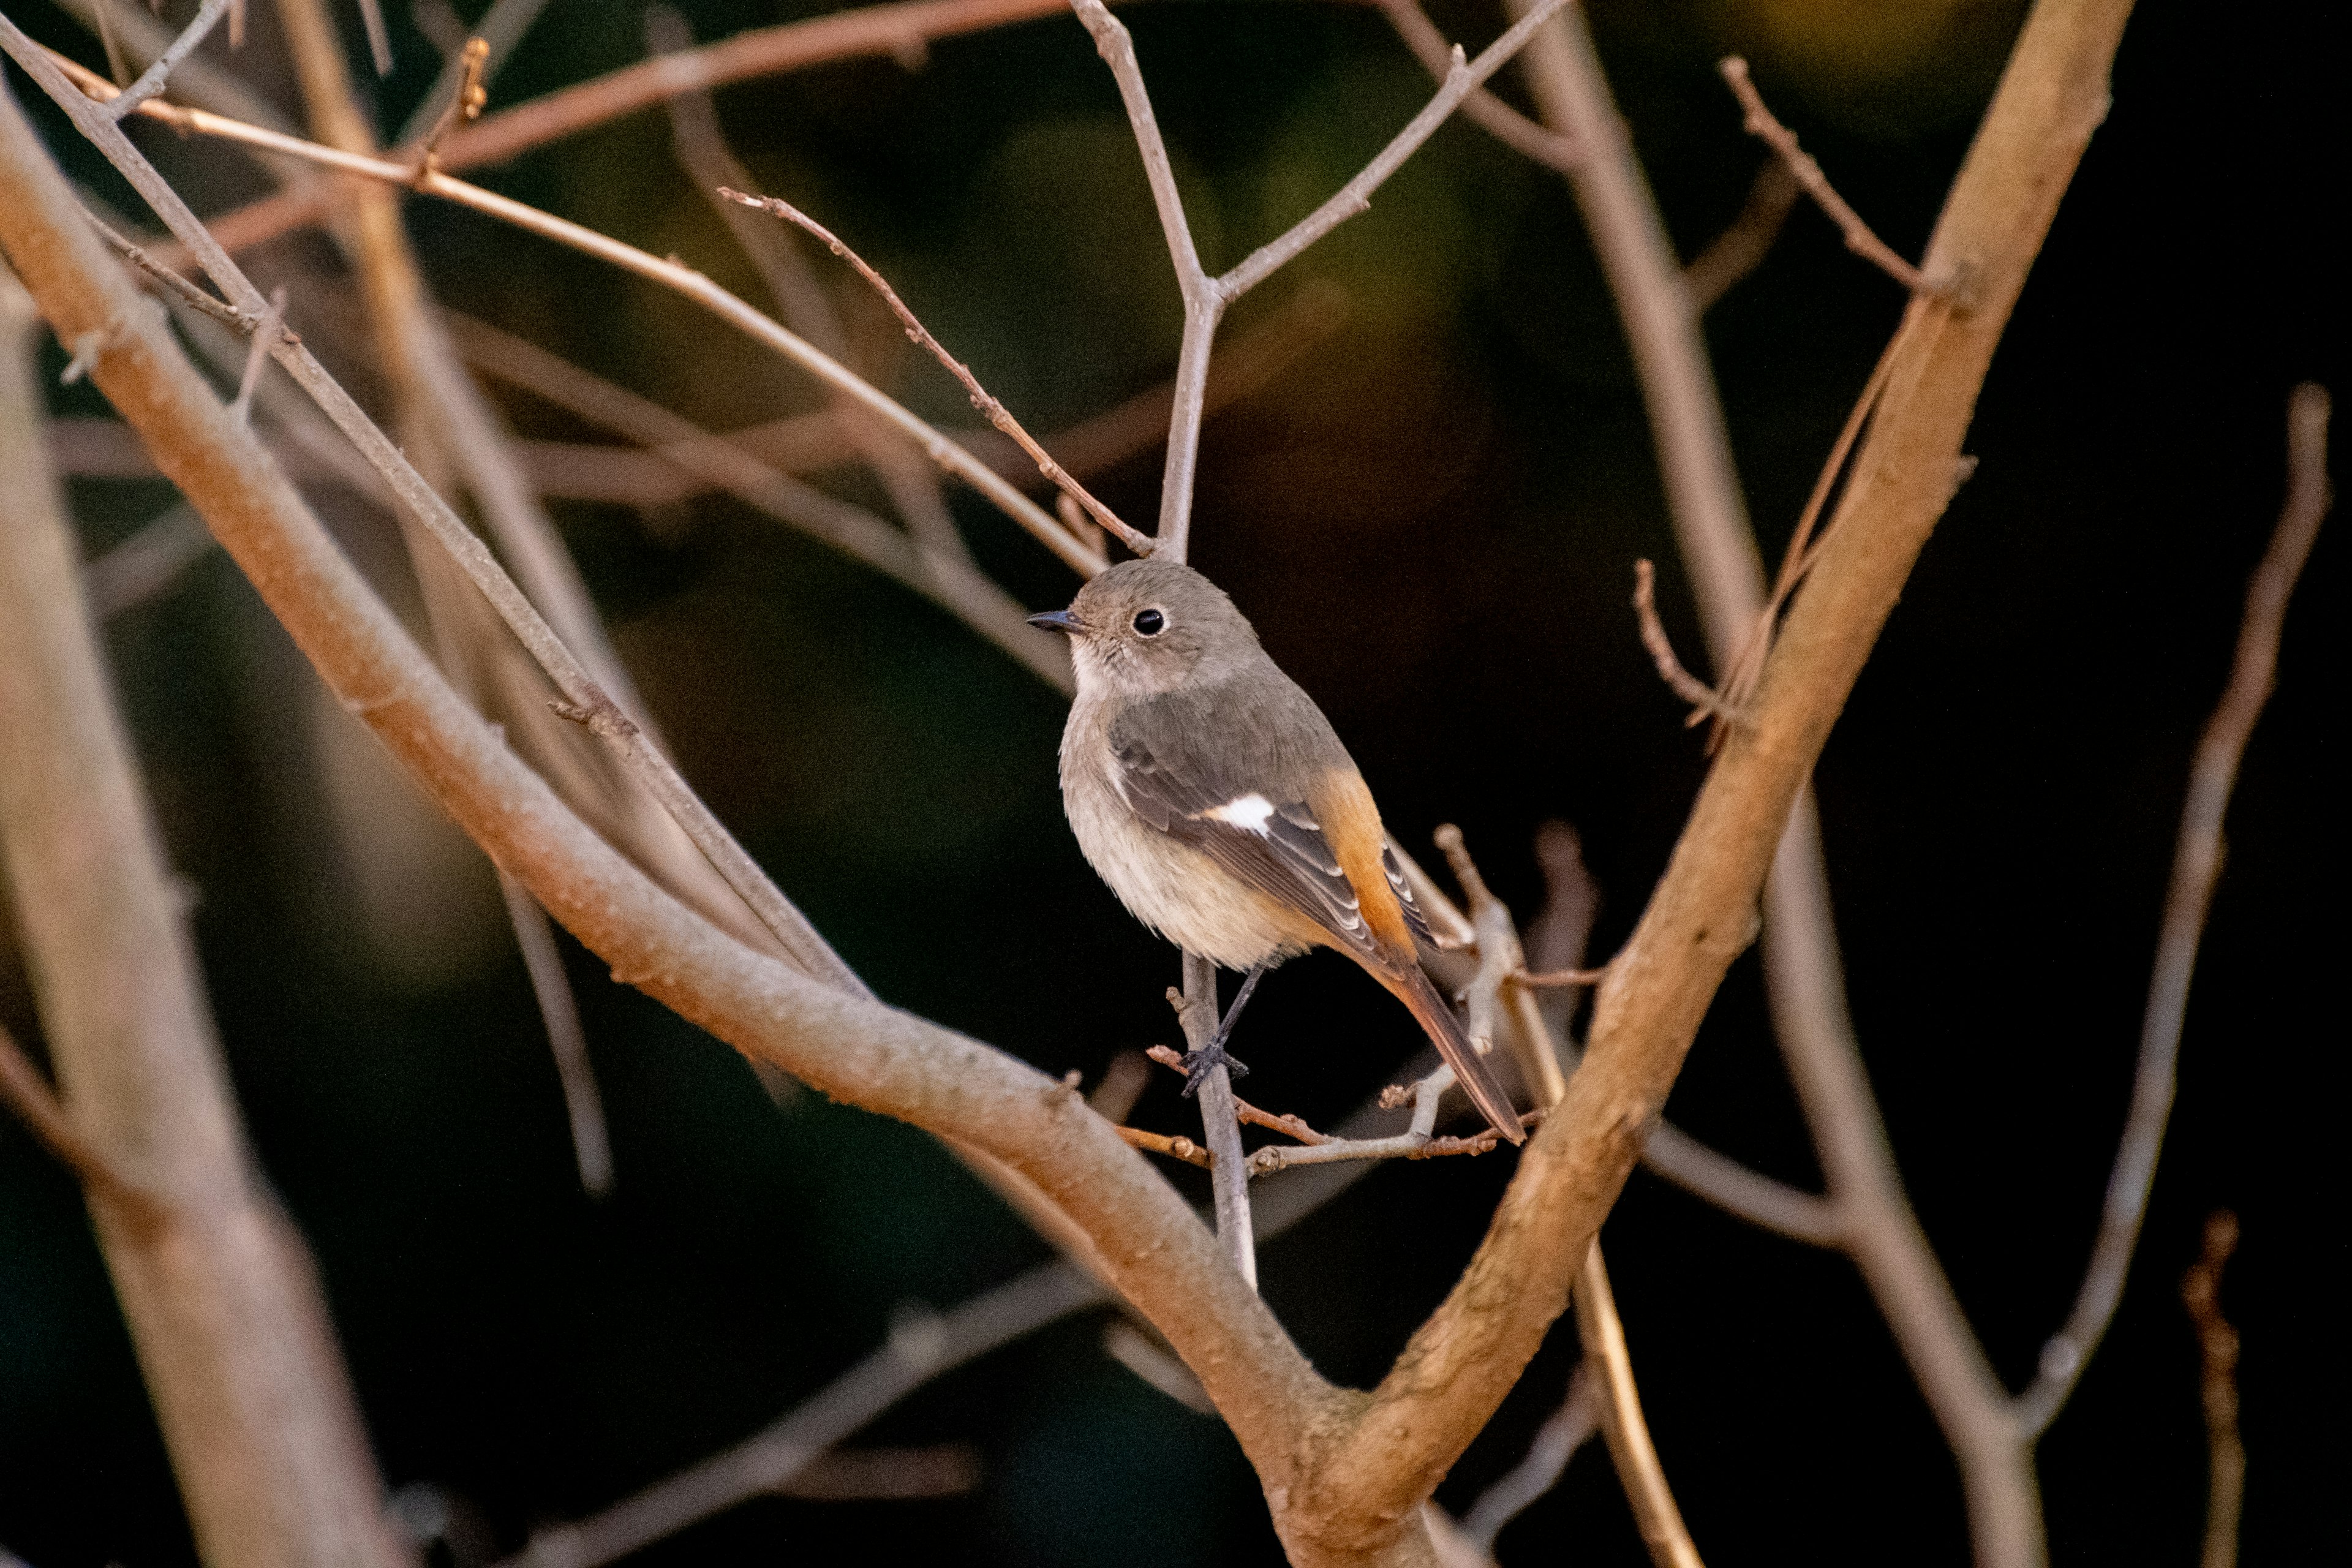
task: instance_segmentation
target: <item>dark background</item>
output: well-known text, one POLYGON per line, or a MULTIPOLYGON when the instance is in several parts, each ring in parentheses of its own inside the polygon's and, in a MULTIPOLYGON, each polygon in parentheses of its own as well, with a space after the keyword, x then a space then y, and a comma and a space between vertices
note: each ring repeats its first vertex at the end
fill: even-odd
MULTIPOLYGON (((1982 460, 1928 547, 1819 773, 1854 1014, 1909 1188, 1993 1361, 2013 1386, 2064 1313, 2086 1252, 2126 1093, 2188 757, 2226 672, 2244 585, 2282 495, 2283 406, 2305 378, 2345 389, 2339 42, 2312 8, 2144 5, 2126 32, 2115 96, 1996 360, 1968 449, 1982 460)), ((1046 1255, 1019 1222, 913 1130, 801 1094, 779 1109, 729 1051, 569 952, 617 1146, 618 1190, 580 1194, 541 1034, 479 863, 327 714, 314 680, 225 560, 121 620, 111 648, 176 865, 201 889, 196 923, 230 1063, 269 1179, 310 1237, 322 1268, 388 1481, 432 1483, 506 1549, 749 1433, 879 1342, 908 1302, 948 1307, 1046 1255)), ((1311 278, 1348 290, 1351 315, 1281 381, 1213 420, 1203 447, 1195 556, 1327 708, 1407 846, 1459 822, 1498 892, 1532 914, 1540 882, 1528 850, 1538 823, 1571 821, 1606 896, 1596 951, 1622 938, 1679 828, 1704 759, 1654 678, 1626 606, 1632 561, 1656 558, 1664 616, 1689 659, 1701 647, 1664 518, 1640 398, 1572 202, 1558 178, 1450 125, 1391 182, 1370 211, 1265 288, 1240 324, 1311 278)), ((960 625, 819 546, 718 500, 644 519, 597 506, 561 512, 619 639, 688 773, 843 952, 888 999, 1090 1081, 1118 1049, 1172 1037, 1160 996, 1175 960, 1118 910, 1060 821, 1056 697, 960 625)), ((2119 1318, 2041 1458, 2058 1563, 2186 1563, 2196 1560, 2204 1453, 2193 1343, 2176 1284, 2216 1205, 2243 1216, 2224 1302, 2243 1332, 2249 1561, 2308 1562, 2342 1552, 2341 699, 2347 578, 2340 521, 2321 538, 2232 812, 2156 1201, 2119 1318)), ((1067 17, 936 46, 915 73, 866 61, 727 89, 729 131, 766 188, 791 195, 860 247, 1031 427, 1049 431, 1153 384, 1171 369, 1180 314, 1108 73, 1067 17)), ((1965 1522, 1946 1450, 1853 1271, 1636 1175, 1606 1232, 1654 1434, 1693 1532, 1716 1560, 1962 1563, 1965 1522)), ((888 1504, 768 1500, 646 1552, 647 1564, 854 1549, 869 1560, 1084 1564, 1278 1560, 1252 1477, 1223 1429, 1139 1383, 1099 1351, 1103 1316, 1089 1315, 925 1390, 860 1440, 977 1444, 984 1479, 973 1495, 888 1504)), ((1760 84, 1895 249, 1916 256, 2021 8, 2002 3, 1896 7, 1796 0, 1594 7, 1593 26, 1678 246, 1695 254, 1737 211, 1761 155, 1712 69, 1717 56, 1748 53, 1760 84)), ((42 1568, 190 1558, 165 1460, 73 1184, 14 1126, 0 1126, 0 1540, 42 1568)), ((1128 14, 1192 203, 1204 260, 1228 266, 1334 187, 1412 112, 1428 84, 1374 13, 1317 4, 1168 4, 1128 14)), ((439 294, 720 427, 814 405, 793 374, 673 299, 472 216, 412 203, 412 228, 439 294)), ((1902 304, 1810 207, 1706 325, 1751 508, 1774 555, 1902 304)), ((1508 1158, 1391 1166, 1266 1250, 1265 1292, 1333 1377, 1375 1379, 1479 1236, 1508 1158)), ((493 186, 756 287, 670 154, 666 120, 640 114, 483 174, 493 186)), ((1254 1099, 1336 1118, 1415 1047, 1407 1016, 1328 956, 1266 984, 1244 1032, 1254 1099)), ((1752 955, 1735 967, 1674 1097, 1684 1125, 1762 1169, 1817 1180, 1763 1016, 1752 955)), ((1638 1563, 1643 1554, 1596 1447, 1502 1540, 1503 1560, 1638 1563)), ((512 102, 626 62, 643 50, 635 5, 558 0, 492 90, 512 102)), ((1459 1510, 1521 1452, 1572 1363, 1563 1331, 1440 1500, 1459 1510)), ((1046 555, 969 495, 957 509, 982 561, 1034 608, 1073 586, 1046 555)), ((263 188, 235 155, 143 136, 203 209, 263 188)), ((161 510, 157 485, 75 488, 94 550, 161 510)), ((387 131, 415 101, 436 62, 396 7, 387 131)), ((961 399, 935 368, 902 360, 894 386, 919 410, 961 424, 961 399)), ((1157 451, 1100 487, 1128 517, 1155 509, 1157 451)), ((698 38, 820 8, 698 5, 698 38)), ((0 952, 0 1018, 37 1037, 13 940, 0 952)), ((281 69, 267 6, 239 69, 265 86, 281 69)), ((61 17, 24 7, 28 24, 87 60, 97 47, 61 17)), ((521 398, 507 405, 527 431, 589 437, 521 398)), ((1497 27, 1491 9, 1438 14, 1475 47, 1497 27)), ((257 258, 289 270, 332 265, 312 240, 257 258)), ((1137 1120, 1174 1131, 1184 1110, 1157 1085, 1137 1120)), ((383 557, 383 524, 349 517, 356 550, 383 557)))

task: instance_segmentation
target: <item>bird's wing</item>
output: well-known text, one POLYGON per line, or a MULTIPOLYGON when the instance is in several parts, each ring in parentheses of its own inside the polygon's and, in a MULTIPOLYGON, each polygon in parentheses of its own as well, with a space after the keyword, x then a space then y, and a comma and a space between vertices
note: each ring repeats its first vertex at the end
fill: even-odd
MULTIPOLYGON (((1230 688, 1171 694, 1133 704, 1109 727, 1118 791, 1139 822, 1209 856, 1221 868, 1317 925, 1338 946, 1366 961, 1391 961, 1317 809, 1317 801, 1370 805, 1351 763, 1312 701, 1292 687, 1255 702, 1234 701, 1230 688)), ((1427 942, 1430 933, 1394 858, 1381 846, 1381 868, 1412 934, 1427 942)))

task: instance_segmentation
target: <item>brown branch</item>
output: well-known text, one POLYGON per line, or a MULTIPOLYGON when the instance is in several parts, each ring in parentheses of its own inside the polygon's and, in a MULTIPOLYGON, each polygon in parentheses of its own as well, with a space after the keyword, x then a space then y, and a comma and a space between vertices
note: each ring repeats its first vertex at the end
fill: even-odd
POLYGON ((1735 56, 1720 61, 1719 70, 1743 108, 1745 129, 1767 143, 1803 189, 1840 229, 1848 249, 1874 264, 1911 292, 1919 292, 1933 288, 1922 272, 1879 239, 1860 216, 1833 189, 1816 160, 1801 150, 1796 137, 1772 115, 1752 81, 1746 60, 1735 56))
MULTIPOLYGON (((1801 788, 1764 892, 1763 959, 1777 1033, 1832 1194, 1814 1213, 1835 1223, 1957 1457, 1982 1568, 2027 1568, 2042 1561, 2037 1484, 2008 1412, 2007 1400, 1909 1206, 1847 1015, 1812 795, 1801 788)), ((1591 154, 1571 180, 1625 325, 1655 435, 1673 521, 1716 669, 1734 700, 1745 700, 1752 683, 1740 676, 1743 647, 1762 666, 1765 588, 1689 293, 1579 16, 1570 11, 1538 38, 1523 62, 1546 122, 1576 135, 1591 154)), ((2008 80, 2042 100, 1992 141, 1990 118, 1973 155, 2008 203, 2054 201, 2104 101, 2103 35, 2120 31, 2125 5, 2053 7, 2044 0, 2013 55, 2008 80), (2018 135, 2017 125, 2063 112, 2054 141, 2018 135), (2065 72, 2081 78, 2057 89, 2072 102, 2050 96, 2065 72), (2046 193, 2028 195, 2034 178, 2047 178, 2046 193)), ((1906 377, 1937 349, 1907 339, 1898 343, 1906 377)), ((1980 239, 1948 251, 1952 264, 1973 269, 1980 239)), ((2015 231, 2038 242, 2042 223, 2027 216, 2015 231)), ((1931 510, 1941 507, 1924 489, 1906 503, 1931 510)), ((1915 298, 1906 323, 1927 319, 1915 298)), ((1951 459, 1927 456, 1948 476, 1951 459)), ((1946 389, 1974 386, 1968 375, 1946 389)))
POLYGON ((2126 10, 2119 0, 2043 0, 2028 23, 1942 216, 1931 258, 1969 273, 1968 306, 1919 295, 1909 309, 1921 321, 1814 569, 1766 664, 1748 726, 1727 736, 1663 879, 1599 994, 1590 1047, 1559 1109, 1520 1154, 1519 1170, 1463 1281, 1419 1332, 1348 1436, 1333 1443, 1312 1500, 1295 1500, 1286 1542, 1339 1554, 1365 1540, 1361 1520, 1397 1516, 1424 1495, 1539 1343, 1674 1078, 1722 973, 1748 940, 1755 900, 1808 771, 1949 492, 1948 478, 1995 343, 2084 144, 2106 110, 2107 68, 2126 10))
MULTIPOLYGON (((1104 562, 1070 536, 1055 518, 961 447, 831 357, 688 267, 651 255, 581 226, 433 170, 423 172, 388 159, 331 148, 219 115, 151 100, 138 111, 189 133, 215 137, 288 155, 378 183, 409 186, 573 248, 671 289, 795 363, 915 441, 937 466, 971 485, 1085 576, 1101 571, 1104 562)), ((8 49, 72 115, 68 99, 83 95, 101 103, 113 90, 106 81, 69 60, 45 51, 10 25, 8 49), (61 98, 46 76, 57 72, 74 85, 61 98)), ((227 254, 190 213, 184 225, 174 218, 173 232, 212 275, 230 266, 227 254)), ((153 191, 149 200, 185 205, 153 191)))
POLYGON ((835 1449, 821 1455, 776 1489, 777 1494, 807 1500, 908 1500, 962 1496, 979 1489, 982 1463, 977 1449, 966 1443, 949 1443, 922 1447, 835 1449))
POLYGON ((490 48, 487 39, 478 36, 469 38, 459 55, 459 74, 447 105, 427 132, 415 160, 419 174, 440 168, 439 149, 444 139, 458 126, 476 121, 488 102, 488 91, 482 77, 490 48))
MULTIPOLYGON (((11 499, 9 525, 0 529, 0 845, 51 1058, 93 1169, 152 1195, 151 1205, 111 1204, 95 1188, 92 1217, 204 1560, 278 1568, 324 1562, 389 1567, 405 1559, 381 1509, 382 1487, 302 1244, 255 1180, 183 915, 78 585, 75 544, 40 447, 42 397, 33 355, 38 318, 14 279, 0 273, 0 489, 11 499)), ((27 155, 49 176, 38 207, 45 226, 69 230, 82 271, 104 276, 108 301, 64 324, 66 342, 98 334, 91 375, 106 391, 138 342, 169 331, 95 238, 4 87, 0 90, 0 219, 10 262, 41 291, 46 269, 19 245, 15 225, 31 213, 11 175, 27 155)), ((206 388, 215 426, 234 439, 252 441, 206 388)))
POLYGON ((1737 717, 1723 699, 1683 667, 1658 616, 1654 603, 1654 568, 1647 559, 1638 559, 1634 563, 1635 585, 1632 602, 1636 610, 1641 637, 1661 679, 1680 699, 1694 705, 1692 724, 1709 715, 1730 722, 1737 717))
POLYGON ((81 1183, 93 1205, 111 1205, 139 1228, 151 1232, 168 1222, 168 1212, 155 1196, 128 1177, 77 1128, 46 1078, 5 1027, 0 1027, 0 1100, 17 1117, 33 1137, 81 1183))
POLYGON ((235 0, 205 0, 194 17, 163 52, 109 105, 109 112, 118 119, 136 109, 142 103, 160 93, 178 63, 201 44, 225 15, 228 15, 235 0))
POLYGON ((2145 1013, 2132 1096, 2085 1275, 2065 1323, 2043 1349, 2035 1380, 2016 1400, 2018 1417, 2037 1435, 2056 1417, 2117 1309, 2142 1225, 2177 1087, 2178 1058, 2196 959, 2223 864, 2225 819, 2245 749, 2273 691, 2287 605, 2334 500, 2326 457, 2331 401, 2325 388, 2305 383, 2290 395, 2286 424, 2287 480, 2285 500, 2268 548, 2250 580, 2229 683, 2202 733, 2191 765, 2145 1013))
POLYGON ((1211 1153, 1188 1137, 1168 1135, 1121 1125, 1118 1130, 1120 1136, 1132 1147, 1179 1160, 1203 1169, 1213 1169, 1214 1162, 1211 1153))
MULTIPOLYGON (((912 45, 1066 14, 1068 0, 904 0, 898 4, 866 5, 785 25, 750 30, 698 49, 639 62, 486 117, 449 138, 442 149, 441 167, 452 173, 498 163, 685 94, 836 61, 903 56, 912 45)), ((334 182, 304 190, 281 192, 226 214, 214 226, 221 244, 231 252, 247 249, 317 221, 346 198, 334 182)))
MULTIPOLYGON (((832 300, 790 231, 757 218, 718 194, 724 185, 750 185, 751 178, 728 144, 709 91, 678 94, 667 101, 673 144, 678 162, 753 263, 785 323, 819 349, 856 369, 849 341, 832 300)), ((870 467, 924 556, 936 558, 954 569, 970 567, 970 555, 949 508, 939 474, 920 451, 887 427, 879 426, 835 391, 826 397, 846 445, 870 467)), ((645 26, 648 47, 659 56, 691 48, 692 34, 684 17, 658 3, 646 12, 645 26)), ((1099 552, 1099 542, 1087 537, 1087 542, 1099 552)), ((1066 661, 1066 649, 1053 656, 1066 661)))
POLYGON ((499 883, 546 1033, 564 1101, 577 1170, 583 1190, 592 1198, 605 1198, 613 1189, 614 1171, 610 1137, 577 1004, 546 913, 513 877, 499 871, 499 883))
POLYGON ((1098 1261, 1118 1288, 1202 1374, 1228 1423, 1277 1485, 1296 1468, 1298 1425, 1335 1418, 1339 1396, 1322 1383, 1229 1267, 1189 1208, 1066 1087, 989 1047, 822 982, 735 942, 664 892, 580 822, 457 696, 359 578, 251 437, 226 420, 224 407, 84 228, 66 185, 12 101, 0 100, 0 242, 68 340, 120 322, 93 359, 92 378, 142 436, 342 700, 369 723, 456 820, 620 975, 714 1033, 834 1096, 973 1145, 1024 1175, 1098 1247, 1098 1261))
POLYGON ((1574 1291, 1577 1323, 1587 1358, 1600 1368, 1598 1399, 1602 1430, 1638 1530, 1657 1568, 1703 1568, 1702 1561, 1684 1522, 1655 1452, 1639 1399, 1622 1326, 1597 1237, 1589 1251, 1574 1291))
MULTIPOLYGON (((1615 1468, 1641 1533, 1660 1568, 1701 1568, 1701 1560, 1685 1527, 1649 1434, 1613 1295, 1596 1237, 1591 1243, 1574 1288, 1574 1309, 1587 1359, 1598 1368, 1601 1418, 1615 1468)), ((1510 977, 1524 971, 1524 955, 1509 910, 1488 888, 1458 828, 1447 824, 1435 835, 1464 891, 1479 942, 1480 972, 1472 987, 1474 1039, 1482 1014, 1492 1016, 1508 1005, 1511 1038, 1524 1079, 1543 1111, 1557 1110, 1567 1091, 1560 1050, 1532 995, 1510 977), (1493 999, 1481 1007, 1480 993, 1491 993, 1493 999)))
POLYGON ((924 348, 963 385, 971 403, 995 428, 1016 442, 1047 479, 1083 506, 1097 522, 1139 555, 1151 553, 1152 539, 1134 530, 1068 473, 982 385, 965 364, 954 358, 922 324, 887 281, 853 249, 824 226, 782 198, 751 195, 723 186, 718 194, 731 203, 762 211, 792 223, 816 237, 860 275, 899 319, 909 339, 924 348))
POLYGON ((1762 263, 1785 226, 1801 189, 1785 163, 1776 158, 1767 158, 1759 166, 1745 203, 1731 223, 1682 269, 1693 311, 1703 315, 1762 263))
POLYGON ((1025 625, 1026 610, 969 563, 922 557, 908 536, 861 507, 842 501, 765 464, 733 442, 499 328, 454 312, 444 313, 461 353, 478 368, 658 452, 662 458, 783 524, 807 533, 938 603, 1060 690, 1072 689, 1067 656, 1049 635, 1025 625))
POLYGON ((2236 1568, 2247 1457, 2240 1429, 2237 1372, 2241 1348, 2239 1332, 2221 1310, 2220 1297, 2223 1270, 2238 1244, 2239 1227, 2236 1215, 2224 1208, 2210 1215, 2204 1227, 2201 1255, 2181 1281, 2181 1299, 2198 1335, 2201 1363, 2200 1400, 2208 1443, 2209 1488, 2200 1568, 2236 1568))

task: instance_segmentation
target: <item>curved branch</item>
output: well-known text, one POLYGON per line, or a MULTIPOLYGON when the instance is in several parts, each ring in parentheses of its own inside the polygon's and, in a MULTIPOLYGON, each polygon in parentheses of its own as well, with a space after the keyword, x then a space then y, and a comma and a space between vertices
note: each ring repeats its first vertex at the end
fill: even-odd
POLYGON ((1194 1367, 1271 1487, 1284 1484, 1298 1463, 1301 1430, 1335 1420, 1337 1398, 1226 1263, 1192 1210, 1068 1088, 1000 1051, 876 1002, 835 989, 733 940, 677 902, 586 827, 457 696, 341 555, 250 431, 237 425, 89 229, 70 192, 12 99, 0 97, 0 242, 63 340, 88 345, 91 375, 221 540, 341 701, 361 716, 461 826, 616 973, 719 1037, 837 1098, 982 1150, 1031 1179, 1094 1241, 1107 1276, 1194 1367))
POLYGON ((1588 1052, 1559 1108, 1523 1152, 1521 1166, 1465 1276, 1421 1331, 1318 1470, 1325 1483, 1284 1536, 1337 1554, 1362 1544, 1367 1520, 1396 1518, 1425 1497, 1538 1347, 1660 1108, 1725 970, 1752 937, 1758 896, 1805 779, 1919 552, 1948 502, 1964 435, 1992 352, 2082 152, 2107 108, 2107 68, 2128 8, 2123 0, 2042 0, 2026 26, 1937 228, 1929 261, 1969 281, 1952 299, 1914 298, 1916 324, 1816 565, 1766 663, 1748 726, 1730 731, 1650 904, 1599 991, 1588 1052))
POLYGON ((2273 691, 2287 604, 2333 500, 2326 448, 2331 404, 2326 390, 2309 383, 2294 389, 2287 417, 2288 490, 2283 511, 2264 556, 2250 582, 2231 679, 2202 734, 2192 764, 2144 1019, 2133 1095, 2085 1277, 2063 1326, 2044 1346, 2036 1378, 2015 1400, 2019 1420, 2033 1435, 2045 1430, 2063 1406, 2116 1310, 2143 1220, 2176 1089, 2178 1055, 2198 950, 2222 866, 2224 821, 2245 748, 2273 691))

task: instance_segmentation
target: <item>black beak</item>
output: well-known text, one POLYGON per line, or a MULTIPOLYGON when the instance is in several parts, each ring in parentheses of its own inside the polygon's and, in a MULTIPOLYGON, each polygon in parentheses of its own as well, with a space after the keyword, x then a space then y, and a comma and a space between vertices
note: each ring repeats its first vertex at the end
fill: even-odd
POLYGON ((1066 609, 1026 616, 1028 625, 1076 636, 1086 630, 1084 624, 1070 611, 1066 609))

